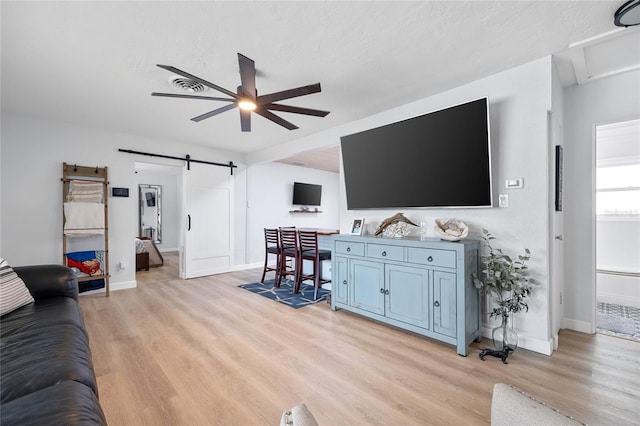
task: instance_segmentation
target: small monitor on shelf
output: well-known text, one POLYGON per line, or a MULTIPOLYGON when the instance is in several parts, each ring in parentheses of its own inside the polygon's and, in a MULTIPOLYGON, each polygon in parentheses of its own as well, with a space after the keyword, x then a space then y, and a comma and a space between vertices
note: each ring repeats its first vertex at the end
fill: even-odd
POLYGON ((306 207, 309 206, 321 206, 321 195, 322 185, 294 182, 293 193, 293 199, 292 204, 306 207))

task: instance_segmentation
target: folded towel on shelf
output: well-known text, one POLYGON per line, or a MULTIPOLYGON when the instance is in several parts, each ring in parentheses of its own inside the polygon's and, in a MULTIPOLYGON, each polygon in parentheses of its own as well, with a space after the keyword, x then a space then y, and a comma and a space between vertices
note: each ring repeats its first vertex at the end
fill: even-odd
POLYGON ((103 184, 100 182, 75 180, 69 181, 69 189, 67 195, 67 201, 72 202, 80 202, 103 203, 103 184))
POLYGON ((64 202, 64 212, 65 218, 64 233, 68 236, 81 236, 104 235, 105 213, 104 205, 99 203, 77 202, 64 202))

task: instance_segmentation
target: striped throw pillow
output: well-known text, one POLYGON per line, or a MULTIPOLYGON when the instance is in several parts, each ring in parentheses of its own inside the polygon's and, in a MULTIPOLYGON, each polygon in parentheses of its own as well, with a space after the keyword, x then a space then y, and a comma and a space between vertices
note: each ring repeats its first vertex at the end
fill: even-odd
POLYGON ((34 300, 24 282, 13 270, 5 259, 0 258, 0 317, 15 310, 27 304, 34 302, 34 300))

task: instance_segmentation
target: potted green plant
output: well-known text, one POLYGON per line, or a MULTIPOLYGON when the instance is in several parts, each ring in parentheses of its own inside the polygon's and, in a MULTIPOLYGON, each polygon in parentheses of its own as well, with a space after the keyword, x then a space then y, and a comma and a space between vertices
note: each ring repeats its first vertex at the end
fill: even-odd
POLYGON ((493 329, 492 335, 494 346, 500 351, 506 346, 515 351, 518 341, 517 334, 510 324, 513 315, 522 311, 528 311, 528 305, 525 299, 531 295, 535 283, 529 274, 527 263, 531 257, 529 249, 525 248, 524 253, 513 258, 492 245, 492 241, 496 239, 488 230, 483 229, 482 239, 487 250, 487 254, 481 256, 482 269, 480 278, 473 272, 472 277, 474 285, 484 294, 495 299, 496 305, 489 313, 490 318, 501 319, 501 325, 493 329))

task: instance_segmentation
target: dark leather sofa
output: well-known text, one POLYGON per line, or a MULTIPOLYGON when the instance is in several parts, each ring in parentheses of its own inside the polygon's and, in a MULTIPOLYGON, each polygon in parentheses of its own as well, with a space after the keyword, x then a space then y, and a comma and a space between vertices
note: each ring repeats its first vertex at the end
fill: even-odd
POLYGON ((1 426, 18 425, 106 425, 106 421, 98 400, 98 389, 91 358, 91 352, 83 318, 78 302, 78 284, 72 270, 62 265, 38 265, 12 268, 23 281, 36 301, 0 317, 0 422, 1 426))

